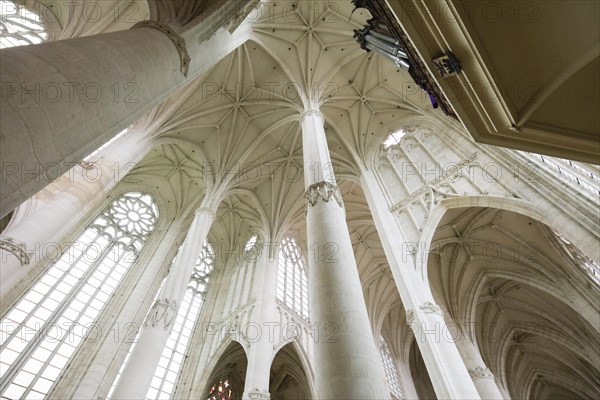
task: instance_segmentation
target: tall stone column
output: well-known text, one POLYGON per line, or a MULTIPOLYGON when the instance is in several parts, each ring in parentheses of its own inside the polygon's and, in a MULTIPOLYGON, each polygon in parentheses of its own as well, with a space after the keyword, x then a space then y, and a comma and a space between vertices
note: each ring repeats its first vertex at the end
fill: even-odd
POLYGON ((259 261, 258 281, 253 289, 256 300, 257 315, 250 322, 257 326, 260 334, 259 338, 251 343, 248 354, 248 365, 246 373, 244 392, 242 398, 246 400, 255 399, 269 399, 270 370, 274 354, 274 345, 277 340, 275 336, 277 330, 275 324, 279 321, 275 304, 276 298, 277 276, 277 253, 275 245, 266 242, 263 246, 259 261))
POLYGON ((418 395, 412 377, 408 357, 400 363, 396 364, 399 377, 401 383, 402 393, 404 399, 418 399, 418 395))
MULTIPOLYGON (((112 398, 117 399, 143 399, 146 395, 163 350, 171 332, 176 318, 179 306, 183 298, 197 261, 200 255, 203 242, 205 241, 215 216, 212 210, 202 206, 197 210, 185 240, 174 261, 173 266, 148 316, 135 348, 133 350, 113 393, 112 398)), ((207 203, 205 198, 203 205, 207 203)))
POLYGON ((403 304, 407 312, 407 321, 413 331, 437 396, 441 399, 480 399, 479 394, 459 353, 444 319, 442 310, 435 302, 429 286, 416 272, 413 255, 404 253, 401 244, 408 241, 416 242, 418 238, 409 239, 405 238, 396 220, 389 210, 385 195, 373 172, 365 169, 361 176, 361 183, 380 238, 403 304))
MULTIPOLYGON (((144 21, 129 30, 27 46, 0 49, 1 92, 0 137, 0 163, 2 167, 2 178, 0 182, 0 217, 4 216, 66 171, 160 103, 182 86, 197 77, 248 39, 249 27, 243 24, 232 34, 224 28, 217 31, 198 29, 187 37, 180 36, 172 29, 155 21, 144 21)), ((217 11, 203 19, 207 26, 227 24, 222 12, 217 11)))
POLYGON ((475 386, 482 400, 503 400, 504 398, 496 382, 495 377, 491 371, 486 365, 477 346, 465 337, 461 337, 456 342, 458 348, 475 386))
POLYGON ((311 323, 318 324, 319 332, 315 337, 314 358, 316 399, 389 399, 385 383, 385 376, 379 351, 375 343, 369 321, 363 293, 347 225, 342 197, 334 175, 326 139, 323 116, 316 108, 303 113, 301 122, 303 141, 304 165, 307 206, 307 231, 309 251, 309 285, 311 308, 311 323))
POLYGON ((0 301, 4 300, 11 290, 23 280, 34 266, 41 262, 49 262, 61 253, 55 254, 65 235, 75 227, 104 197, 143 157, 150 149, 150 142, 144 139, 146 131, 141 129, 126 133, 125 137, 105 148, 99 155, 97 160, 85 166, 76 166, 36 195, 32 200, 33 211, 23 210, 14 218, 19 218, 5 230, 0 238, 0 301), (23 250, 19 253, 14 246, 10 252, 9 242, 23 250))

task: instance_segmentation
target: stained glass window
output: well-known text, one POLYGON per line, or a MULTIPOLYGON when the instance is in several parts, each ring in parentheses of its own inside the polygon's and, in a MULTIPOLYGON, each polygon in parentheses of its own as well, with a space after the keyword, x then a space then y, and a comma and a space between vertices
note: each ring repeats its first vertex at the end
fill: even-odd
POLYGON ((233 388, 228 379, 221 379, 217 384, 213 385, 211 389, 207 400, 233 400, 233 392, 234 394, 233 388))
POLYGON ((45 30, 40 17, 37 13, 26 9, 22 6, 6 0, 0 0, 0 49, 4 48, 41 43, 47 40, 48 36, 45 30))
POLYGON ((204 242, 202 249, 181 304, 178 309, 178 313, 175 322, 160 359, 146 397, 148 399, 169 399, 174 391, 176 380, 183 362, 193 330, 206 296, 211 275, 215 265, 215 255, 214 248, 208 242, 204 242))
POLYGON ((394 399, 402 399, 401 394, 401 388, 399 379, 397 371, 395 365, 393 361, 392 355, 386 342, 383 337, 380 337, 380 350, 384 367, 385 372, 389 386, 390 392, 394 399))
POLYGON ((60 257, 2 320, 0 324, 0 392, 3 398, 13 399, 26 398, 42 398, 49 393, 54 383, 66 366, 82 341, 98 339, 99 330, 94 323, 126 273, 136 260, 144 244, 155 228, 158 220, 158 211, 154 201, 150 195, 139 193, 126 193, 114 200, 60 257))
POLYGON ((277 298, 307 321, 309 319, 308 302, 308 280, 307 278, 305 264, 300 247, 293 238, 287 238, 282 241, 278 263, 277 286, 277 298))

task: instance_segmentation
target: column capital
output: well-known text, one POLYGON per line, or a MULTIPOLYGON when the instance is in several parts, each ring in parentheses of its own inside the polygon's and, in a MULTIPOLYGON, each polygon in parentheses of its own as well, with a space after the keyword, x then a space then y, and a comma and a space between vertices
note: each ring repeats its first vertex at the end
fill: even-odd
POLYGON ((214 219, 216 216, 215 212, 211 209, 207 207, 199 207, 195 212, 196 215, 203 214, 207 214, 212 218, 214 219))
POLYGON ((267 391, 261 391, 257 389, 255 391, 251 391, 247 393, 244 394, 243 399, 249 399, 247 400, 258 399, 270 399, 270 393, 267 391))
POLYGON ((165 331, 169 331, 173 325, 178 311, 177 301, 166 299, 157 299, 153 305, 147 318, 145 323, 145 327, 158 327, 162 323, 162 327, 165 331))
POLYGON ((436 314, 443 317, 444 313, 439 305, 429 301, 425 301, 419 308, 426 314, 436 314))
MULTIPOLYGON (((418 307, 422 312, 424 314, 434 314, 438 315, 442 317, 445 316, 440 306, 429 301, 426 301, 418 307)), ((414 330, 419 325, 415 325, 416 317, 415 313, 415 309, 406 309, 406 324, 410 326, 414 330)))
POLYGON ((305 110, 301 115, 300 121, 301 123, 305 121, 303 120, 308 117, 318 117, 323 121, 324 121, 324 117, 322 113, 317 109, 312 109, 308 110, 305 110))
POLYGON ((324 181, 314 184, 310 185, 305 194, 305 198, 310 206, 315 206, 320 198, 323 202, 328 202, 333 199, 337 202, 340 207, 344 208, 343 199, 339 188, 336 184, 329 182, 324 181))
POLYGON ((484 379, 495 379, 494 375, 493 374, 489 368, 485 367, 477 366, 476 368, 468 371, 470 376, 473 380, 484 379))
POLYGON ((141 21, 135 24, 131 29, 148 27, 156 29, 165 34, 173 43, 177 49, 180 59, 180 71, 186 78, 191 61, 191 57, 189 55, 184 38, 167 25, 155 20, 144 20, 146 21, 141 21))

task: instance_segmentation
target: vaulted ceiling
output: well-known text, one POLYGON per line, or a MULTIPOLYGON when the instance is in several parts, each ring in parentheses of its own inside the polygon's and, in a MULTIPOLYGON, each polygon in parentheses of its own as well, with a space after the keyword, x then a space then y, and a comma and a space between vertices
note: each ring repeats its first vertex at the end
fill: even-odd
POLYGON ((597 288, 587 282, 594 279, 589 272, 563 244, 560 239, 550 228, 532 219, 512 212, 488 208, 452 209, 442 219, 431 243, 432 253, 429 260, 429 276, 435 298, 462 328, 463 339, 477 344, 486 363, 513 398, 597 398, 600 372, 597 348, 600 344, 600 328, 598 321, 597 288))
MULTIPOLYGON (((347 219, 373 328, 382 327, 394 353, 408 359, 411 345, 405 339, 405 315, 364 195, 356 180, 360 169, 389 133, 399 128, 404 118, 426 115, 431 118, 448 118, 430 105, 429 97, 417 88, 408 74, 380 57, 363 52, 353 38, 353 29, 363 27, 370 14, 360 9, 353 13, 351 1, 290 1, 264 2, 248 18, 254 28, 250 39, 202 76, 181 90, 152 113, 151 139, 154 147, 127 177, 126 182, 158 188, 174 215, 184 215, 199 206, 205 193, 213 194, 221 201, 211 232, 211 240, 229 248, 242 247, 252 232, 263 231, 267 240, 276 240, 288 232, 304 238, 304 189, 300 115, 311 104, 321 104, 329 147, 346 206, 347 219)), ((430 265, 429 273, 437 300, 456 320, 498 324, 502 328, 504 343, 488 343, 484 330, 472 329, 469 338, 478 343, 486 360, 515 397, 522 397, 526 386, 541 395, 590 395, 583 386, 594 381, 596 360, 589 359, 591 344, 598 342, 598 334, 586 320, 570 311, 582 304, 568 305, 556 299, 558 293, 570 297, 566 283, 583 278, 567 274, 567 258, 545 226, 515 214, 487 209, 449 211, 433 239, 445 252, 457 256, 430 265), (518 242, 525 251, 538 250, 536 261, 523 252, 515 259, 500 258, 501 265, 490 263, 484 249, 508 248, 518 242), (551 376, 552 388, 542 383, 555 367, 575 382, 572 388, 551 376), (542 311, 550 305, 560 318, 542 311), (527 321, 537 325, 528 331, 522 328, 527 321), (560 339, 570 335, 575 340, 560 339)), ((119 17, 118 23, 106 21, 97 26, 78 18, 60 17, 65 30, 54 38, 73 37, 127 28, 150 15, 166 15, 183 25, 205 6, 202 2, 157 2, 133 1, 120 3, 119 16, 137 9, 133 22, 119 17)), ((487 43, 504 83, 510 86, 511 73, 526 73, 530 78, 537 74, 522 66, 530 60, 504 66, 505 60, 487 43)), ((525 33, 510 32, 507 39, 494 29, 484 35, 483 44, 497 36, 508 53, 511 45, 526 46, 514 38, 525 33)), ((559 115, 551 108, 529 112, 531 121, 559 115)), ((513 109, 525 112, 527 99, 514 99, 513 109)), ((590 121, 577 121, 578 130, 594 129, 590 121)), ((571 51, 585 51, 585 43, 578 43, 571 51)), ((542 59, 552 61, 552 52, 538 54, 542 59)), ((105 2, 100 2, 105 15, 111 11, 105 2)), ((579 297, 590 298, 591 294, 584 290, 579 297)), ((550 75, 544 77, 544 85, 553 80, 550 75)), ((555 71, 570 64, 564 60, 555 71)), ((558 103, 553 106, 569 112, 558 103)))
MULTIPOLYGON (((379 147, 384 137, 398 126, 401 117, 435 113, 428 98, 415 91, 410 76, 385 60, 362 51, 353 38, 353 29, 361 27, 370 16, 365 10, 352 14, 352 5, 347 1, 307 3, 291 1, 264 3, 248 18, 254 27, 251 39, 174 97, 177 105, 155 134, 155 141, 169 144, 170 160, 148 159, 142 162, 144 172, 159 171, 161 166, 180 167, 177 173, 168 173, 171 184, 179 179, 180 196, 196 183, 186 182, 183 173, 188 167, 201 168, 205 189, 224 198, 232 190, 244 190, 253 194, 272 236, 276 237, 289 227, 290 220, 303 206, 303 172, 300 115, 310 104, 320 104, 325 117, 329 145, 337 177, 343 179, 357 176, 359 167, 368 154, 379 147), (175 154, 186 154, 190 161, 182 165, 172 160, 175 154)), ((189 195, 188 201, 200 201, 189 195)))

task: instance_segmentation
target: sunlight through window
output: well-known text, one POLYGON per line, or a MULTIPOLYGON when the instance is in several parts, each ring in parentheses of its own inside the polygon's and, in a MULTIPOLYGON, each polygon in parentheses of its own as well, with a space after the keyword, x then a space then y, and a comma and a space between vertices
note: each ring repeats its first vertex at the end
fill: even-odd
POLYGON ((401 139, 405 136, 406 132, 404 130, 400 130, 390 134, 384 141, 383 144, 384 149, 386 149, 394 145, 396 145, 400 143, 401 139))
POLYGON ((392 358, 391 352, 386 342, 383 337, 380 337, 380 350, 384 367, 385 372, 389 386, 390 392, 394 399, 402 399, 400 382, 399 380, 397 371, 392 358))
POLYGON ((0 49, 25 45, 37 44, 47 40, 48 36, 44 27, 43 28, 42 20, 38 14, 12 2, 13 1, 0 0, 0 49))
POLYGON ((207 293, 209 281, 215 265, 215 255, 214 248, 207 242, 203 242, 202 251, 190 280, 188 287, 181 304, 178 309, 178 313, 173 327, 162 354, 146 397, 148 399, 169 399, 174 391, 177 378, 187 350, 188 345, 207 293))
POLYGON ((307 321, 309 319, 308 300, 308 283, 305 266, 300 247, 294 239, 290 238, 283 239, 279 256, 277 280, 277 298, 307 321))
POLYGON ((125 193, 111 203, 84 232, 61 256, 3 319, 0 325, 0 392, 3 398, 13 399, 24 398, 41 398, 48 394, 51 388, 81 343, 90 340, 97 340, 98 331, 94 323, 123 278, 135 261, 148 237, 155 229, 158 218, 157 208, 151 196, 140 193, 125 193))

